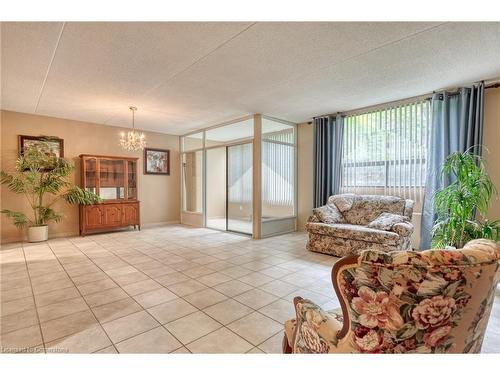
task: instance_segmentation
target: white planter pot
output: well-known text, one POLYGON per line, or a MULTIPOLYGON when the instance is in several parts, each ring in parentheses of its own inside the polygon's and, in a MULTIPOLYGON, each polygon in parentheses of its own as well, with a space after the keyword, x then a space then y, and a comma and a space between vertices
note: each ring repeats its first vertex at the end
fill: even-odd
POLYGON ((46 225, 41 225, 43 226, 38 226, 28 227, 28 241, 31 242, 42 242, 47 240, 48 238, 48 226, 46 225))

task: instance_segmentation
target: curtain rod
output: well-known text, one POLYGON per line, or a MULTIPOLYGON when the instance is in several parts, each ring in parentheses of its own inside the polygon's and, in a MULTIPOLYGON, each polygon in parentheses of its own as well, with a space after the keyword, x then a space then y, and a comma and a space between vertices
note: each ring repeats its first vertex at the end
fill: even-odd
MULTIPOLYGON (((325 117, 330 116, 335 116, 339 114, 344 115, 348 115, 360 112, 367 112, 371 110, 375 110, 378 108, 395 106, 401 104, 411 102, 418 100, 424 100, 430 98, 432 95, 432 93, 428 94, 425 94, 417 96, 405 98, 406 99, 401 99, 388 102, 385 102, 363 107, 358 108, 353 110, 345 111, 334 113, 327 114, 319 116, 315 116, 315 118, 325 117)), ((312 124, 312 121, 309 121, 308 124, 312 124)))
MULTIPOLYGON (((430 93, 418 96, 411 97, 404 99, 388 102, 376 104, 371 106, 363 107, 349 111, 332 113, 319 116, 315 116, 315 118, 331 116, 335 116, 339 114, 353 114, 355 113, 369 111, 370 109, 374 110, 378 108, 383 107, 391 106, 420 99, 423 100, 429 100, 435 92, 430 93)), ((484 89, 500 88, 500 81, 492 81, 495 82, 484 86, 484 89)), ((310 125, 314 122, 312 121, 308 121, 307 124, 310 125)), ((451 91, 452 94, 459 92, 457 91, 451 91)))

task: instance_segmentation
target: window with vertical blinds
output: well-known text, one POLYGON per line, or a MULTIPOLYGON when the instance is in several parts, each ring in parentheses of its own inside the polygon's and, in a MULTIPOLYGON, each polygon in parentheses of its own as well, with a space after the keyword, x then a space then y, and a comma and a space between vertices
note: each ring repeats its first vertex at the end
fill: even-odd
MULTIPOLYGON (((294 171, 295 161, 294 130, 291 128, 286 130, 263 135, 262 140, 262 199, 264 204, 279 206, 285 206, 293 208, 294 196, 294 171)), ((242 145, 232 146, 228 147, 228 196, 229 202, 235 203, 240 202, 251 202, 252 198, 252 144, 244 144, 242 145)))
POLYGON ((227 158, 228 200, 232 203, 245 203, 252 202, 252 144, 241 144, 243 145, 230 146, 227 150, 227 158))
POLYGON ((282 131, 263 135, 262 144, 262 199, 264 204, 272 205, 293 207, 294 195, 294 135, 293 128, 282 131))
POLYGON ((428 100, 422 100, 359 114, 349 115, 344 118, 341 185, 341 192, 353 192, 363 194, 376 194, 393 195, 411 199, 418 203, 422 201, 425 182, 425 175, 427 155, 427 141, 429 133, 430 117, 430 104, 428 100))

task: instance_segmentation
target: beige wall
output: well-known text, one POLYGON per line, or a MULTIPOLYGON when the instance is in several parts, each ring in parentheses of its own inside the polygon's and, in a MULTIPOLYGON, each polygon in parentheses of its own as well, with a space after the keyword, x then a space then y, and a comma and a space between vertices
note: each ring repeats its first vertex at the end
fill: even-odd
POLYGON ((184 189, 185 189, 184 194, 185 205, 183 209, 188 212, 202 212, 202 173, 203 165, 202 161, 203 155, 202 151, 197 151, 193 152, 186 152, 184 155, 184 165, 182 166, 183 170, 180 172, 185 174, 184 189))
POLYGON ((199 213, 185 212, 181 212, 181 223, 187 225, 198 227, 202 227, 203 225, 203 214, 199 213))
MULTIPOLYGON (((77 168, 71 180, 79 185, 80 179, 79 161, 78 154, 97 154, 102 155, 139 157, 138 170, 138 178, 139 198, 141 202, 141 221, 142 225, 170 222, 178 222, 180 218, 180 203, 179 138, 175 136, 150 132, 146 132, 148 147, 170 149, 171 153, 170 176, 158 175, 143 175, 143 151, 128 152, 121 149, 118 141, 120 132, 128 129, 42 116, 32 115, 7 111, 1 111, 1 166, 3 170, 9 171, 13 169, 18 150, 18 135, 53 135, 64 139, 64 147, 65 157, 74 162, 77 168)), ((65 214, 65 220, 58 224, 50 224, 50 236, 73 235, 78 233, 79 220, 77 207, 61 202, 55 208, 65 214)), ((1 191, 1 207, 28 212, 28 207, 24 197, 11 192, 3 185, 1 191)), ((16 241, 21 239, 22 233, 16 228, 2 214, 1 225, 1 238, 2 242, 16 241)))
POLYGON ((313 205, 313 126, 306 123, 297 125, 297 134, 298 172, 298 184, 297 188, 298 194, 297 224, 298 230, 304 230, 305 224, 308 217, 312 213, 313 205))
MULTIPOLYGON (((483 136, 484 140, 483 142, 489 151, 485 151, 485 155, 487 162, 487 169, 500 195, 500 88, 496 89, 487 89, 485 96, 484 130, 483 136)), ((488 219, 493 220, 500 219, 500 199, 498 196, 493 198, 490 207, 488 214, 488 219)))
MULTIPOLYGON (((312 126, 305 123, 298 126, 298 229, 303 231, 307 217, 312 213, 313 189, 313 130, 312 126)), ((484 135, 484 145, 490 150, 485 155, 487 162, 487 168, 490 175, 499 192, 500 192, 500 88, 496 89, 486 89, 485 94, 484 135)), ((488 215, 490 220, 500 219, 500 197, 495 197, 492 201, 488 215)), ((417 211, 413 219, 416 229, 412 241, 414 246, 417 248, 420 231, 420 215, 417 211)))
POLYGON ((226 147, 221 147, 207 150, 207 171, 206 175, 207 181, 207 218, 225 218, 226 214, 226 147))

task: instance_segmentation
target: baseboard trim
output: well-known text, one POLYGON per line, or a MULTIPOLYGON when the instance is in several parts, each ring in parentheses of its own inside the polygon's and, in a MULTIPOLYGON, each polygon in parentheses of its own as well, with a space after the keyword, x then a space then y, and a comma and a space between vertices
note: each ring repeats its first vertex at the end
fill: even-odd
MULTIPOLYGON (((152 228, 175 224, 180 224, 180 220, 172 220, 174 221, 169 221, 150 223, 143 224, 142 227, 146 229, 148 228, 152 228)), ((21 235, 17 237, 2 238, 0 244, 9 244, 19 242, 27 242, 27 235, 21 235)), ((67 237, 72 237, 79 236, 79 232, 77 231, 72 232, 52 233, 51 234, 49 230, 49 240, 58 238, 67 237)), ((88 235, 94 234, 93 231, 92 233, 88 233, 88 235)), ((111 231, 105 233, 113 233, 111 231)), ((98 234, 99 232, 94 233, 98 234)))
MULTIPOLYGON (((66 232, 51 234, 49 230, 49 240, 64 237, 70 237, 79 236, 79 234, 77 231, 73 232, 66 232)), ((1 244, 8 244, 18 242, 27 242, 27 235, 23 235, 18 237, 14 237, 3 239, 2 237, 1 244)))
POLYGON ((146 228, 151 228, 165 226, 165 225, 180 224, 180 220, 172 220, 174 221, 169 221, 150 223, 142 224, 141 227, 146 228))
POLYGON ((295 229, 291 229, 291 230, 282 231, 278 232, 274 232, 263 236, 260 238, 263 239, 274 237, 277 236, 291 233, 296 232, 301 232, 295 229))

